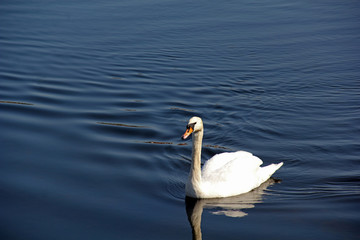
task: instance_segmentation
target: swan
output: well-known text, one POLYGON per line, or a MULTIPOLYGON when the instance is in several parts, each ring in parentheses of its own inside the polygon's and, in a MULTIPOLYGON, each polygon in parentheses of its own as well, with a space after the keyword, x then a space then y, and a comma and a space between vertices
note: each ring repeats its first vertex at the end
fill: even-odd
POLYGON ((262 160, 248 152, 244 151, 230 152, 217 154, 207 161, 206 162, 201 171, 201 156, 202 140, 204 131, 202 118, 194 116, 190 119, 187 125, 186 130, 182 137, 183 140, 187 139, 192 133, 192 161, 189 176, 185 188, 186 196, 199 199, 210 198, 219 198, 233 196, 248 192, 258 187, 264 182, 269 179, 271 175, 283 165, 283 162, 276 164, 272 164, 265 167, 260 167, 262 160))

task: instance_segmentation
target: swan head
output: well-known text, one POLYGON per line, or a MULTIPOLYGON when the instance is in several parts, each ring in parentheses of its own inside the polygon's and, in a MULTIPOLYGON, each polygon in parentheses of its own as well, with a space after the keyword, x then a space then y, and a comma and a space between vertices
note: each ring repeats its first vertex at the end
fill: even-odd
POLYGON ((199 117, 193 116, 189 121, 186 128, 186 132, 183 134, 182 139, 184 140, 190 136, 193 132, 195 133, 203 130, 203 123, 201 118, 199 117))

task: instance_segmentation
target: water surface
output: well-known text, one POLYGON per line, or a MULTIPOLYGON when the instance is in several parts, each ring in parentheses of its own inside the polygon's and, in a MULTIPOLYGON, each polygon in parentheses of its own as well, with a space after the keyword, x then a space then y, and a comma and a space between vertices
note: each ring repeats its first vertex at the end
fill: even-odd
POLYGON ((198 238, 198 225, 191 221, 192 213, 201 218, 202 239, 358 239, 360 224, 360 170, 359 166, 360 104, 360 4, 356 1, 221 1, 101 1, 3 1, 0 5, 0 204, 0 239, 185 239, 198 238), (188 120, 193 115, 202 116, 205 126, 203 161, 220 152, 246 150, 261 158, 265 164, 282 161, 285 165, 274 175, 275 180, 248 194, 217 201, 185 201, 184 187, 190 164, 191 144, 180 140, 188 120))

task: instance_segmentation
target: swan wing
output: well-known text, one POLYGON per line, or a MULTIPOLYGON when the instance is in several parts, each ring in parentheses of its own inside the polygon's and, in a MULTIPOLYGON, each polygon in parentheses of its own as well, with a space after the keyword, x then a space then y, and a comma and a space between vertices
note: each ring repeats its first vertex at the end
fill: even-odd
POLYGON ((263 179, 258 174, 262 160, 248 152, 242 151, 217 154, 206 162, 203 168, 202 175, 202 189, 206 197, 221 197, 235 195, 246 192, 260 185, 260 183, 263 179))
POLYGON ((238 176, 238 174, 244 172, 251 172, 258 169, 261 164, 263 163, 261 159, 255 156, 251 153, 244 151, 239 151, 235 152, 229 152, 217 154, 210 159, 204 164, 202 172, 202 176, 204 179, 214 177, 214 174, 217 175, 220 173, 226 173, 228 176, 232 172, 236 172, 238 176))

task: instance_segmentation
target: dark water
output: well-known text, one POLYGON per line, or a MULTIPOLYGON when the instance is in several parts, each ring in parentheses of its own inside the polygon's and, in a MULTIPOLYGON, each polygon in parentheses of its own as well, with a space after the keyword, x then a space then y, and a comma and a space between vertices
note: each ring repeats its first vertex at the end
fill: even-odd
POLYGON ((359 1, 161 1, 157 0, 145 1, 0 1, 0 239, 192 239, 192 226, 196 238, 201 230, 203 239, 358 239, 360 232, 360 7, 359 1), (247 150, 260 157, 266 164, 283 161, 285 165, 273 176, 282 181, 270 181, 251 193, 227 199, 194 202, 185 200, 184 187, 190 164, 191 144, 179 141, 188 120, 193 115, 200 115, 205 123, 203 160, 223 151, 247 150))

